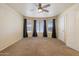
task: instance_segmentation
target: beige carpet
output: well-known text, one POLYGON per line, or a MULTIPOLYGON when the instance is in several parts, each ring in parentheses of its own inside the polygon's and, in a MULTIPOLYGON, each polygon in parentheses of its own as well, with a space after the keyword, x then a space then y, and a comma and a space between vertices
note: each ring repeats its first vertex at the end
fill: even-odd
POLYGON ((25 38, 27 39, 23 39, 18 42, 17 42, 11 46, 7 48, 0 52, 0 55, 5 55, 3 56, 7 55, 5 56, 12 56, 10 55, 15 56, 67 56, 65 55, 70 56, 74 56, 78 55, 79 57, 79 52, 67 47, 68 46, 63 45, 65 44, 63 43, 59 40, 57 39, 43 38, 25 38))

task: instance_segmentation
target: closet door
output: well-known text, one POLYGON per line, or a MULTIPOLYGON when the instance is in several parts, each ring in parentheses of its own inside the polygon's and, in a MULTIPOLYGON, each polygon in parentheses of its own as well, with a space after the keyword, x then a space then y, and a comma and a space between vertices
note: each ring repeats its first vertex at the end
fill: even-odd
POLYGON ((67 13, 66 18, 66 45, 72 48, 74 48, 76 43, 75 41, 75 37, 76 33, 75 34, 76 30, 75 32, 76 27, 75 26, 76 22, 75 24, 76 20, 76 12, 75 7, 74 9, 70 9, 67 13))
POLYGON ((61 19, 61 24, 60 22, 61 26, 60 24, 61 34, 60 33, 61 37, 62 41, 64 41, 64 28, 65 24, 64 26, 65 17, 63 16, 61 19))
POLYGON ((57 32, 58 36, 58 40, 59 39, 64 42, 65 42, 65 34, 64 36, 65 32, 65 15, 63 14, 61 15, 60 16, 58 20, 57 19, 58 27, 57 32))
MULTIPOLYGON (((74 45, 74 49, 79 51, 79 8, 77 8, 76 11, 76 15, 75 28, 75 36, 74 45)), ((79 7, 79 6, 78 5, 78 7, 79 7)))
POLYGON ((64 25, 65 27, 64 23, 65 19, 64 14, 61 18, 60 23, 60 27, 59 25, 60 29, 59 28, 60 32, 60 39, 64 42, 65 42, 64 37, 64 25))

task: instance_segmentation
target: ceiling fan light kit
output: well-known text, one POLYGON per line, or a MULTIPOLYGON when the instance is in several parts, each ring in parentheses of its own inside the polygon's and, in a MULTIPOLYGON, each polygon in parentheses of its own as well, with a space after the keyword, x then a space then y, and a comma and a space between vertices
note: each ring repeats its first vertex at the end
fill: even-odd
POLYGON ((38 9, 38 12, 42 12, 42 9, 38 9))

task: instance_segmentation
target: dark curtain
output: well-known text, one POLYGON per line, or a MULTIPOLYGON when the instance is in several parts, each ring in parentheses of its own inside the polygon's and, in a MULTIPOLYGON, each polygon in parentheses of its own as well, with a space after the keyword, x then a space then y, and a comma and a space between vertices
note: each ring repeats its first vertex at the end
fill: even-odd
POLYGON ((24 19, 23 31, 23 35, 24 39, 26 37, 28 37, 27 28, 27 19, 24 19))
POLYGON ((43 33, 43 37, 47 37, 47 31, 46 24, 46 20, 44 20, 44 28, 43 33))
POLYGON ((56 38, 56 30, 55 19, 53 19, 52 26, 53 24, 52 31, 52 38, 56 38))
POLYGON ((34 24, 33 31, 33 37, 37 37, 37 33, 36 26, 36 20, 34 20, 34 24))

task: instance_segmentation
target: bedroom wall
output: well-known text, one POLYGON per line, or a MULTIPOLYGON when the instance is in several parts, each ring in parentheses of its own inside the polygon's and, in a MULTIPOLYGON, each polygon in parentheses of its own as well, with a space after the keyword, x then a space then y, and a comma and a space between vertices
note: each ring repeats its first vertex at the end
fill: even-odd
POLYGON ((65 43, 67 46, 76 50, 79 51, 79 4, 77 4, 73 5, 73 6, 69 8, 61 14, 59 15, 57 20, 58 24, 58 30, 59 28, 58 33, 58 38, 64 42, 65 42, 65 43), (63 35, 62 33, 63 29, 64 27, 64 37, 63 35), (64 26, 61 24, 64 23, 64 26), (62 37, 63 37, 65 38, 63 40, 62 37), (63 20, 64 20, 64 21, 63 22, 63 20))
POLYGON ((13 44, 17 41, 22 39, 23 33, 23 19, 22 15, 21 15, 7 5, 3 4, 0 4, 0 51, 13 44))

